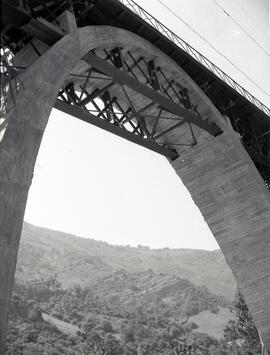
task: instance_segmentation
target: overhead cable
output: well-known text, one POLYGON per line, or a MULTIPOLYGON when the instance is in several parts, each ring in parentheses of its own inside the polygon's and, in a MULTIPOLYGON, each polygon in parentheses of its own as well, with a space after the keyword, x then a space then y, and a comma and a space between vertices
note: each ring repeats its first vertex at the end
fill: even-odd
POLYGON ((206 39, 190 25, 177 14, 161 0, 156 0, 164 7, 174 16, 183 23, 194 33, 198 36, 205 42, 217 53, 221 56, 227 61, 245 77, 251 82, 261 91, 270 98, 270 94, 259 85, 243 71, 227 57, 221 52, 211 43, 206 39))

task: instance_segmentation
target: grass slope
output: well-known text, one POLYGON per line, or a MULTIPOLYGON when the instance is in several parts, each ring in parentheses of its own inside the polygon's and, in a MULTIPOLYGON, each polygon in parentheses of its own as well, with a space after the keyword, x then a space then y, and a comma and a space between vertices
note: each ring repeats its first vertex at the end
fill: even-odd
POLYGON ((64 287, 69 287, 75 284, 86 285, 92 285, 102 278, 118 270, 124 270, 128 272, 139 272, 151 269, 155 272, 178 276, 183 279, 187 279, 196 285, 205 285, 212 292, 231 300, 235 291, 235 282, 231 272, 221 252, 217 251, 194 250, 188 249, 166 249, 153 250, 149 249, 115 246, 91 239, 82 238, 60 232, 38 227, 25 223, 23 229, 22 237, 19 252, 16 274, 17 279, 24 281, 35 279, 45 278, 56 273, 57 277, 64 287))
POLYGON ((199 332, 205 333, 210 335, 218 339, 220 339, 224 336, 223 331, 225 327, 229 320, 234 320, 235 316, 229 309, 224 307, 220 307, 218 313, 213 313, 208 310, 203 311, 196 315, 190 317, 190 321, 196 322, 195 323, 200 327, 196 330, 199 332))

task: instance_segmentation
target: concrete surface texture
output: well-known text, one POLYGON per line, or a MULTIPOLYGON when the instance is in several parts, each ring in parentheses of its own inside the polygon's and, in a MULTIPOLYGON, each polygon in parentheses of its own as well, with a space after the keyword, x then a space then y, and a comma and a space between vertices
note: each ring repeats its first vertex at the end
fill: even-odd
POLYGON ((184 154, 171 164, 188 189, 220 246, 233 273, 239 287, 245 298, 265 345, 269 348, 270 342, 270 229, 270 195, 260 176, 235 134, 228 129, 224 133, 210 142, 200 144, 184 154))

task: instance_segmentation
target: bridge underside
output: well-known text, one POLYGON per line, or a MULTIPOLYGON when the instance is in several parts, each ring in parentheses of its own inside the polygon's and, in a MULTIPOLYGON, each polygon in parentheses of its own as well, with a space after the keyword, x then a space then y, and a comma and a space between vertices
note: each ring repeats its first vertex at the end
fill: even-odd
POLYGON ((28 68, 14 74, 17 85, 12 84, 15 91, 15 100, 10 96, 7 101, 7 112, 4 124, 5 131, 1 142, 0 159, 0 196, 4 203, 0 205, 0 312, 5 315, 0 319, 1 345, 3 350, 8 313, 24 211, 37 154, 52 106, 85 121, 105 129, 166 156, 190 192, 220 246, 241 290, 245 297, 265 345, 270 346, 270 245, 269 241, 270 219, 270 195, 262 178, 233 128, 229 119, 218 110, 198 86, 170 57, 143 38, 122 29, 105 26, 95 26, 72 31, 69 35, 61 36, 51 48, 47 43, 40 47, 40 55, 37 59, 28 54, 34 50, 27 46, 14 57, 15 66, 28 68))
POLYGON ((1 40, 2 46, 10 47, 13 53, 17 53, 28 46, 32 50, 31 54, 35 59, 44 52, 44 47, 48 48, 58 41, 68 31, 75 28, 77 23, 78 27, 107 25, 119 27, 136 33, 150 42, 175 61, 185 71, 210 99, 222 114, 228 117, 234 129, 241 136, 241 141, 264 180, 270 182, 270 109, 263 104, 207 59, 134 2, 130 0, 93 0, 89 1, 73 0, 45 0, 41 2, 37 0, 20 1, 16 0, 9 1, 3 0, 1 4, 2 13, 1 17, 1 40), (66 19, 72 14, 67 15, 67 8, 74 14, 74 20, 67 23, 66 19))

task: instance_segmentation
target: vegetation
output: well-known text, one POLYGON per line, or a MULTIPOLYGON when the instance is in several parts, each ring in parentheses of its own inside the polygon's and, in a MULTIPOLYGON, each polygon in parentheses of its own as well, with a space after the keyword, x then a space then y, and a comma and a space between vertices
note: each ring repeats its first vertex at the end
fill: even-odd
POLYGON ((196 332, 197 325, 189 320, 189 315, 208 309, 214 312, 218 312, 220 306, 227 306, 227 301, 221 297, 211 294, 206 287, 196 287, 188 281, 172 276, 156 274, 151 270, 135 274, 129 274, 124 271, 120 271, 102 279, 94 288, 75 286, 65 291, 55 278, 39 282, 24 284, 16 284, 13 297, 8 336, 8 354, 71 354, 105 354, 110 355, 133 354, 180 354, 184 351, 189 354, 229 354, 226 344, 208 335, 196 332))
POLYGON ((144 246, 136 248, 111 246, 105 243, 73 237, 62 233, 25 225, 16 274, 16 282, 13 296, 8 334, 8 355, 48 354, 87 355, 136 355, 175 355, 179 354, 206 355, 246 354, 246 349, 259 349, 259 345, 250 341, 257 333, 250 333, 251 339, 243 342, 244 337, 240 330, 240 319, 247 319, 248 312, 243 312, 242 302, 236 302, 236 320, 229 310, 232 306, 231 301, 212 291, 224 287, 226 296, 234 291, 234 283, 230 281, 230 273, 220 270, 227 265, 217 252, 210 252, 186 250, 152 250, 144 246), (210 327, 204 329, 205 319, 209 322, 218 319, 220 331, 211 336, 210 327), (195 275, 198 270, 199 275, 211 273, 202 277, 200 286, 195 275), (229 319, 228 315, 232 320, 226 328, 224 339, 221 333, 229 319), (211 292, 206 286, 208 282, 211 287, 211 292), (226 313, 228 318, 223 318, 226 313))
POLYGON ((248 308, 243 296, 240 291, 237 291, 234 300, 234 306, 236 317, 236 319, 230 321, 225 330, 225 339, 236 344, 240 344, 243 349, 245 354, 261 354, 261 344, 258 332, 256 328, 251 315, 248 308))

